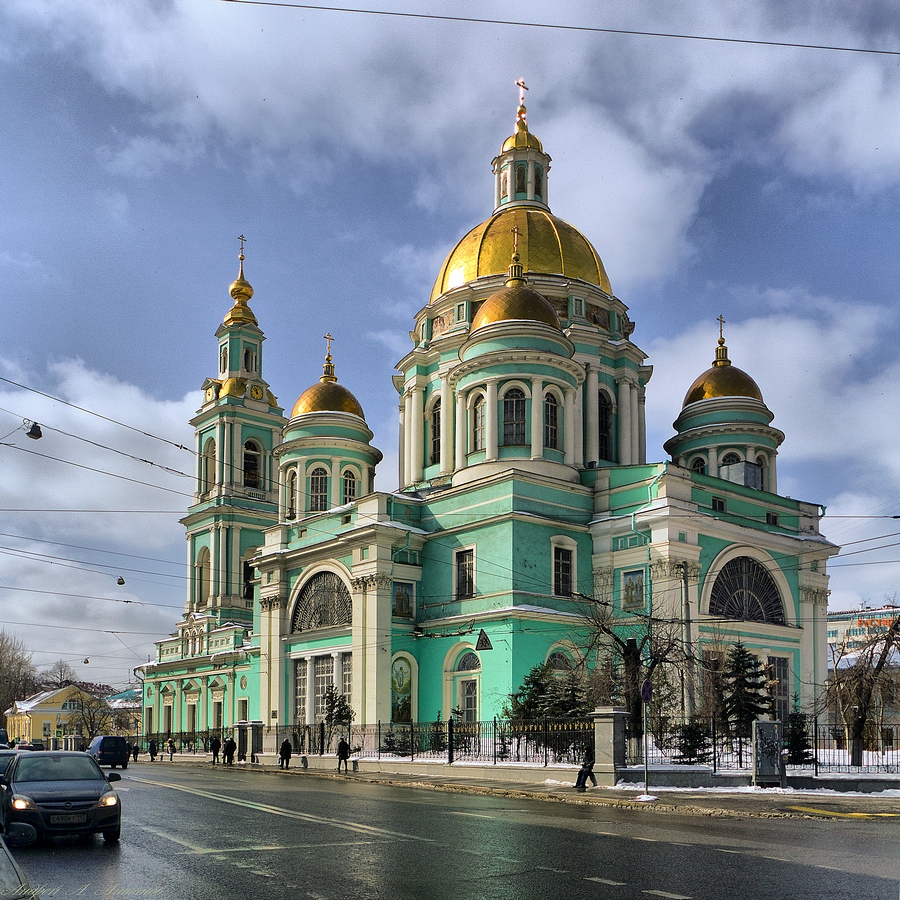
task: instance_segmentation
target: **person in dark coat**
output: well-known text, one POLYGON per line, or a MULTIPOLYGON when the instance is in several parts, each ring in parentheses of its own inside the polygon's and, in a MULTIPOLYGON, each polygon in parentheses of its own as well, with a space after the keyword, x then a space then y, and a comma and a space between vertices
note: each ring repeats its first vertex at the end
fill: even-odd
POLYGON ((291 742, 286 738, 280 746, 279 755, 279 767, 286 769, 289 768, 289 763, 292 753, 292 747, 291 742))
POLYGON ((236 742, 230 737, 225 740, 222 749, 224 766, 232 766, 234 761, 234 754, 237 748, 236 742))
POLYGON ((148 750, 151 762, 155 761, 158 750, 157 746, 156 741, 151 739, 148 746, 148 750))
POLYGON ((576 789, 582 792, 586 791, 586 783, 589 777, 594 787, 597 787, 597 779, 593 772, 593 768, 595 764, 595 755, 593 745, 589 744, 585 749, 582 764, 577 776, 575 785, 576 789))
POLYGON ((340 773, 342 761, 343 762, 344 770, 348 775, 348 762, 350 754, 350 747, 347 741, 343 738, 340 739, 337 749, 338 769, 340 773))
POLYGON ((218 764, 219 758, 219 754, 222 744, 218 736, 214 736, 210 742, 210 748, 212 755, 212 764, 214 765, 218 764))
POLYGON ((139 744, 136 742, 133 746, 131 751, 133 760, 135 762, 137 762, 140 748, 139 744))

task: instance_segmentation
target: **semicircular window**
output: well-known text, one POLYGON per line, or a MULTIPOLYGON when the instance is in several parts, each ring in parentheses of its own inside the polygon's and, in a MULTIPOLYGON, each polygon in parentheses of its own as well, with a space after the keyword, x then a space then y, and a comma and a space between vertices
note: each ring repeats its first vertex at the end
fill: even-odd
POLYGON ((352 604, 350 594, 342 579, 333 572, 320 572, 310 579, 301 591, 293 614, 291 630, 296 633, 321 628, 349 625, 351 621, 352 604))
POLYGON ((725 564, 716 579, 711 594, 709 611, 710 615, 731 619, 784 625, 785 617, 781 596, 773 578, 761 563, 749 557, 738 557, 725 564))
POLYGON ((468 651, 459 659, 457 666, 457 671, 461 672, 466 671, 475 671, 480 670, 481 667, 479 658, 474 652, 468 651))

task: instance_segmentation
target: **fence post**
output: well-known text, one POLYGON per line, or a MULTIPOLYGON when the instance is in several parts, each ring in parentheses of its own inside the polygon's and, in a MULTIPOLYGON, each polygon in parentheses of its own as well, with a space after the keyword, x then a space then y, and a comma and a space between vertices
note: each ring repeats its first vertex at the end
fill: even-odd
POLYGON ((448 764, 452 764, 454 760, 454 741, 453 718, 448 720, 447 727, 447 734, 448 738, 447 742, 448 752, 448 764))
POLYGON ((493 764, 496 765, 497 763, 497 720, 496 715, 493 719, 493 764))
POLYGON ((818 719, 816 715, 813 720, 814 726, 814 773, 815 777, 818 777, 819 771, 819 740, 818 719))
POLYGON ((717 773, 717 765, 718 745, 715 714, 712 717, 712 728, 713 750, 713 774, 717 773))
POLYGON ((377 759, 381 760, 380 759, 381 747, 381 725, 380 720, 377 723, 376 739, 377 759))
POLYGON ((544 760, 543 765, 546 767, 548 764, 548 733, 547 720, 544 716, 543 723, 543 734, 544 756, 544 760))
POLYGON ((415 756, 415 746, 417 735, 414 731, 415 725, 416 724, 411 722, 409 727, 410 741, 410 761, 414 760, 415 756))

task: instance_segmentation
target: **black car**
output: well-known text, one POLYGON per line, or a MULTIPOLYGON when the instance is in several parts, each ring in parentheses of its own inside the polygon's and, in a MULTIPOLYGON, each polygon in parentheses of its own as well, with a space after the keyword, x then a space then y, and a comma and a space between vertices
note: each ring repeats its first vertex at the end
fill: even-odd
POLYGON ((114 769, 118 764, 127 769, 129 757, 129 747, 124 737, 103 735, 94 738, 86 752, 97 761, 99 765, 108 765, 114 769))
POLYGON ((121 828, 121 805, 119 796, 109 783, 122 780, 118 773, 104 774, 95 761, 83 752, 37 751, 16 756, 0 779, 0 785, 4 787, 0 817, 5 831, 14 823, 23 823, 33 826, 40 837, 62 834, 90 834, 101 832, 106 842, 113 843, 119 841, 121 828))

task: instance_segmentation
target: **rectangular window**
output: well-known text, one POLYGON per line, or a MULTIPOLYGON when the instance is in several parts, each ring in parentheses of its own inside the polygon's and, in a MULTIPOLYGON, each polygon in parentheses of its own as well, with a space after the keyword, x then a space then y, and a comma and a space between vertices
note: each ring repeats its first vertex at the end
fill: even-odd
POLYGON ((456 321, 459 323, 466 321, 466 312, 465 314, 466 307, 464 303, 461 303, 456 305, 456 321))
POLYGON ((475 593, 474 549, 458 550, 455 557, 456 570, 456 599, 460 600, 474 597, 475 593))
POLYGON ((478 684, 476 680, 466 680, 461 682, 460 686, 461 690, 461 703, 463 714, 463 721, 468 722, 478 722, 478 684))
POLYGON ((307 689, 307 671, 308 665, 305 659, 294 661, 295 691, 295 702, 294 706, 295 712, 295 722, 300 723, 305 723, 306 717, 307 689))
POLYGON ((220 701, 213 701, 213 729, 220 730, 223 726, 223 703, 220 701))
POLYGON ((554 547, 554 585, 553 594, 560 596, 572 596, 572 550, 561 547, 554 547))
POLYGON ((479 399, 472 409, 472 451, 484 450, 484 403, 483 399, 479 399))
POLYGON ((503 446, 523 446, 526 442, 526 401, 524 393, 518 389, 514 388, 505 395, 503 402, 503 446))
POLYGON ((191 703, 186 706, 187 716, 187 731, 192 732, 196 731, 197 725, 197 707, 195 703, 191 703))
POLYGON ((549 393, 545 396, 544 405, 544 446, 551 449, 558 449, 559 445, 558 439, 559 407, 554 395, 549 393))
POLYGON ((329 508, 328 497, 328 477, 327 473, 324 469, 318 468, 312 472, 310 479, 310 510, 314 512, 319 511, 325 511, 329 508))
POLYGON ((766 512, 766 524, 772 526, 777 526, 779 523, 779 518, 777 513, 771 512, 766 512))
POLYGON ((713 497, 711 505, 712 511, 717 512, 725 512, 726 508, 726 504, 724 498, 719 498, 713 497))
POLYGON ((334 682, 334 659, 329 655, 316 657, 314 661, 315 693, 315 714, 318 719, 325 715, 325 695, 327 690, 334 682))
POLYGON ((249 717, 249 700, 245 698, 238 699, 238 721, 248 721, 249 717))
POLYGON ((767 679, 769 692, 774 697, 775 715, 776 719, 785 723, 790 712, 790 677, 789 660, 784 657, 775 657, 769 656, 767 662, 767 679))
POLYGON ((352 653, 344 653, 342 656, 342 692, 349 702, 352 692, 352 653))

